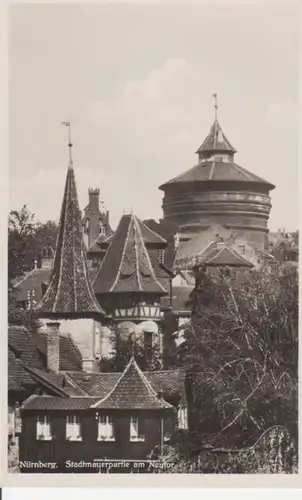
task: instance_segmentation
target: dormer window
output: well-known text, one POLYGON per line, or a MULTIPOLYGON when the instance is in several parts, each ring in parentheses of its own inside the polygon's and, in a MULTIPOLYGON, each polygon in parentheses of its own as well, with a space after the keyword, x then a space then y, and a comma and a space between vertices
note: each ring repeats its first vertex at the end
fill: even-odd
POLYGON ((157 258, 159 263, 162 264, 164 263, 164 249, 159 249, 157 252, 157 258))
POLYGON ((238 246, 238 247, 240 251, 241 254, 245 254, 245 245, 241 244, 239 245, 238 246))

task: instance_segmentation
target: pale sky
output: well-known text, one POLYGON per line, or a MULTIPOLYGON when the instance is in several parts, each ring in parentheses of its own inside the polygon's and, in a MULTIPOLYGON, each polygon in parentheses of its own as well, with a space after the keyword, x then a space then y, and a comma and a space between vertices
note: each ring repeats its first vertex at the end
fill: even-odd
POLYGON ((266 6, 138 5, 124 3, 119 5, 74 4, 70 5, 31 4, 11 6, 10 36, 10 209, 20 209, 25 202, 39 220, 58 220, 63 193, 67 164, 67 132, 60 122, 71 119, 75 172, 81 208, 87 204, 89 187, 100 188, 100 197, 110 211, 113 227, 124 211, 132 210, 141 218, 160 218, 163 193, 157 189, 159 185, 196 164, 195 152, 202 142, 213 121, 213 92, 218 93, 220 123, 228 139, 237 150, 236 163, 278 186, 272 193, 273 208, 269 225, 272 230, 284 227, 291 231, 298 227, 298 81, 299 21, 298 6, 266 6))

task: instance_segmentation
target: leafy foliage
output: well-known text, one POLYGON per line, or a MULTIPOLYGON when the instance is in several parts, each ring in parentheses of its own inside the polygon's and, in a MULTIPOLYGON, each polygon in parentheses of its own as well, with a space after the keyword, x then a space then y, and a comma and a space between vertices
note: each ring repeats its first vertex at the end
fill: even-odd
POLYGON ((121 337, 118 332, 116 332, 112 324, 113 333, 111 338, 112 348, 114 352, 114 356, 110 358, 103 357, 100 361, 100 371, 107 371, 122 372, 128 363, 132 355, 134 355, 135 359, 142 371, 151 371, 160 369, 162 365, 162 361, 158 345, 147 348, 139 342, 139 339, 134 339, 131 335, 127 337, 121 337))
POLYGON ((13 287, 14 280, 33 268, 35 259, 40 262, 43 248, 48 245, 54 248, 56 243, 57 226, 54 222, 50 221, 43 224, 35 221, 35 215, 29 211, 25 204, 19 211, 15 210, 10 212, 8 222, 8 315, 9 323, 14 324, 21 324, 35 331, 39 326, 39 322, 33 311, 23 311, 17 305, 13 287))
MULTIPOLYGON (((178 351, 178 360, 187 370, 189 387, 190 427, 194 432, 186 436, 186 450, 181 461, 191 463, 194 456, 193 450, 201 450, 203 446, 245 450, 250 448, 265 431, 276 426, 281 426, 297 450, 298 418, 297 410, 298 378, 298 277, 297 266, 284 262, 265 263, 260 270, 234 271, 227 275, 218 270, 201 272, 192 296, 193 304, 191 323, 186 330, 184 343, 178 351)), ((227 472, 252 472, 261 458, 256 454, 255 460, 245 457, 237 453, 231 460, 227 456, 222 461, 227 472)), ((216 462, 208 457, 200 461, 196 471, 210 470, 215 473, 216 462)), ((218 465, 221 471, 221 457, 218 465)))

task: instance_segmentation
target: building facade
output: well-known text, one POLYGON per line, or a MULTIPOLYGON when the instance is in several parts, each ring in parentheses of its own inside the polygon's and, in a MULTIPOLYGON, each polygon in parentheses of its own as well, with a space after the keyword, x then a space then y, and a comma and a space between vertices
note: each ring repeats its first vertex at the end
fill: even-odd
POLYGON ((65 395, 58 396, 42 395, 33 395, 21 407, 22 425, 22 433, 20 441, 20 454, 21 472, 26 473, 36 472, 32 463, 56 464, 45 468, 44 472, 64 473, 77 472, 96 473, 109 471, 103 465, 107 462, 128 462, 128 466, 123 466, 117 469, 113 467, 109 472, 131 472, 131 463, 139 461, 147 463, 148 457, 156 447, 162 448, 174 431, 187 428, 187 414, 184 384, 184 373, 180 370, 142 373, 134 358, 131 358, 123 373, 113 373, 85 374, 66 372, 63 377, 58 374, 57 379, 52 375, 51 382, 58 389, 64 385, 65 395))
MULTIPOLYGON (((58 231, 56 249, 49 282, 41 301, 36 308, 36 312, 44 324, 44 328, 48 333, 48 344, 55 350, 59 339, 58 328, 63 333, 71 335, 77 344, 82 355, 83 361, 83 368, 89 371, 95 370, 97 365, 96 354, 96 333, 98 326, 105 321, 106 314, 99 305, 95 297, 88 270, 86 252, 81 229, 81 222, 73 164, 70 159, 67 174, 58 231)), ((48 367, 57 372, 57 365, 48 367)))

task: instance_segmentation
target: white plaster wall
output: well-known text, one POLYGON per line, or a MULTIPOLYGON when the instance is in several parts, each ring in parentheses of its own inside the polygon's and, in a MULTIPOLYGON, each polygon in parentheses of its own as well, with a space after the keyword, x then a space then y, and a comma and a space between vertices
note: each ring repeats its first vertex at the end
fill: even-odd
MULTIPOLYGON (((70 334, 74 341, 77 345, 81 354, 83 359, 95 359, 96 342, 95 335, 96 323, 93 319, 89 318, 83 319, 62 319, 58 320, 60 324, 59 331, 61 335, 66 335, 70 334)), ((47 323, 55 320, 51 319, 43 319, 43 325, 41 328, 42 331, 47 331, 47 323)))

